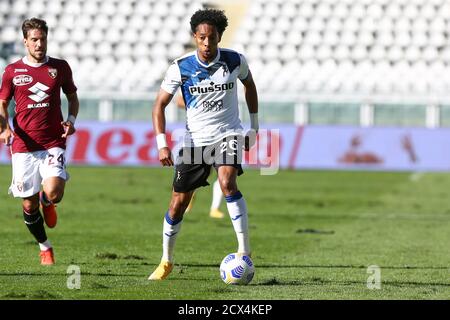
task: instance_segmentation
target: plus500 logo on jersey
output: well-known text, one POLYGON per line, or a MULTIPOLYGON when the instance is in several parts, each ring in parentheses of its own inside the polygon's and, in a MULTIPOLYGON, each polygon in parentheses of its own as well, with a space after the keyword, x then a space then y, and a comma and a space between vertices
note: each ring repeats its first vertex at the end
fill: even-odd
POLYGON ((17 86, 21 86, 29 84, 33 81, 33 78, 31 76, 27 75, 18 75, 13 78, 13 84, 17 86))
POLYGON ((211 93, 213 92, 230 90, 234 87, 234 82, 232 82, 221 84, 215 84, 212 82, 208 85, 189 86, 189 90, 190 94, 196 96, 202 94, 211 93))

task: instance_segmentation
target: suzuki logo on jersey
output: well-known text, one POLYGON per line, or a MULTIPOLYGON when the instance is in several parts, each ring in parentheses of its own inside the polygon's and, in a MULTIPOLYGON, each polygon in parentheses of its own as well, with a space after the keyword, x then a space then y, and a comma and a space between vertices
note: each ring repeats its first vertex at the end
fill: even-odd
POLYGON ((27 96, 31 99, 37 102, 39 102, 36 104, 28 104, 27 108, 34 108, 49 107, 49 103, 40 103, 42 101, 48 97, 50 96, 44 91, 46 91, 50 89, 49 87, 39 82, 38 82, 27 90, 31 91, 34 94, 27 96))
POLYGON ((214 84, 214 82, 210 82, 209 84, 205 85, 189 86, 189 91, 192 95, 196 96, 202 94, 210 93, 220 91, 231 90, 234 86, 234 82, 232 82, 221 84, 214 84))
POLYGON ((27 75, 18 75, 13 78, 13 84, 16 86, 21 86, 29 84, 33 81, 33 78, 31 76, 27 75))

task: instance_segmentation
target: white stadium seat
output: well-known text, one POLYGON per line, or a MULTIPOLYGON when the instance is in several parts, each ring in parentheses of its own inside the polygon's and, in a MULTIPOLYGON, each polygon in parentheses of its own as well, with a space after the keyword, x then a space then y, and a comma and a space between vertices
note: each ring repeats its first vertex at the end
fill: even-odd
POLYGON ((102 42, 98 44, 96 48, 96 53, 98 56, 98 57, 102 59, 103 58, 111 55, 113 51, 113 49, 111 44, 107 42, 102 42))
POLYGON ((361 3, 355 2, 352 6, 352 7, 349 14, 350 17, 362 20, 366 17, 367 14, 366 13, 365 5, 361 3))
POLYGON ((365 45, 357 45, 355 46, 354 46, 351 52, 351 57, 353 61, 357 62, 365 60, 367 58, 368 54, 367 50, 365 45))
POLYGON ((280 14, 280 8, 279 4, 275 3, 272 1, 268 2, 266 2, 265 7, 265 15, 269 17, 274 18, 278 17, 280 14))
POLYGON ((333 53, 331 47, 328 45, 320 45, 317 50, 316 55, 317 59, 321 60, 322 61, 329 59, 333 56, 333 53))
POLYGON ((8 27, 4 27, 1 32, 1 36, 2 42, 15 42, 20 35, 20 31, 19 31, 15 28, 12 26, 6 26, 8 27))
POLYGON ((388 60, 387 59, 387 57, 385 47, 381 45, 374 45, 369 52, 369 56, 371 60, 375 62, 388 60))
POLYGON ((292 2, 284 2, 282 5, 280 15, 288 19, 296 17, 296 13, 297 15, 295 4, 292 2))
POLYGON ((421 56, 421 52, 419 48, 415 46, 408 46, 405 52, 405 60, 411 63, 417 61, 421 56))
POLYGON ((311 3, 303 2, 305 3, 302 3, 300 8, 299 11, 300 15, 305 18, 310 18, 314 16, 315 11, 313 5, 309 4, 311 3))
POLYGON ((63 45, 58 48, 60 49, 56 49, 53 54, 59 54, 56 56, 61 57, 71 56, 78 53, 78 46, 73 42, 68 42, 63 45))
POLYGON ((82 46, 78 47, 78 53, 83 59, 88 58, 93 58, 96 54, 96 52, 94 44, 91 42, 86 42, 88 43, 84 43, 82 46))
POLYGON ((168 15, 170 11, 168 10, 170 10, 167 2, 163 1, 157 1, 154 5, 152 11, 153 12, 157 15, 161 17, 164 17, 168 15))
POLYGON ((360 30, 362 31, 358 32, 356 44, 362 45, 368 47, 373 45, 375 41, 373 33, 366 30, 360 30))
POLYGON ((395 35, 395 39, 394 40, 395 44, 400 46, 403 47, 409 47, 411 43, 411 37, 409 33, 410 32, 403 31, 401 31, 395 35))
POLYGON ((387 58, 392 62, 397 62, 403 59, 404 58, 403 51, 399 46, 394 45, 390 47, 387 53, 387 58))
POLYGON ((297 51, 296 46, 290 43, 285 44, 287 45, 283 45, 281 50, 280 55, 281 60, 285 62, 292 61, 297 61, 297 51))
POLYGON ((55 41, 50 41, 47 46, 47 50, 48 54, 54 57, 61 57, 61 53, 60 55, 61 50, 61 46, 55 41))
POLYGON ((350 50, 348 46, 342 44, 337 46, 336 47, 333 53, 333 57, 337 59, 339 61, 345 61, 349 59, 350 57, 350 50))
POLYGON ((305 44, 300 47, 298 55, 301 60, 307 60, 311 59, 315 57, 315 51, 313 47, 313 46, 305 44))
POLYGON ((11 9, 11 14, 13 14, 17 16, 22 16, 28 13, 29 8, 28 7, 26 2, 24 1, 15 1, 11 9))
POLYGON ((322 38, 323 44, 330 46, 334 46, 338 44, 340 40, 338 35, 338 31, 328 29, 330 30, 325 31, 322 38))
POLYGON ((274 19, 270 16, 263 16, 259 18, 257 22, 256 28, 263 31, 268 32, 272 31, 274 27, 274 19))
POLYGON ((331 15, 332 11, 330 4, 326 3, 327 2, 322 2, 317 6, 315 11, 316 15, 316 17, 319 17, 323 19, 327 19, 331 15))
POLYGON ((275 30, 269 33, 268 39, 268 43, 277 45, 281 45, 286 43, 286 39, 285 34, 282 30, 276 29, 275 30))
POLYGON ((335 17, 341 19, 339 20, 343 20, 349 16, 349 6, 344 3, 341 2, 336 4, 333 11, 331 17, 335 17))

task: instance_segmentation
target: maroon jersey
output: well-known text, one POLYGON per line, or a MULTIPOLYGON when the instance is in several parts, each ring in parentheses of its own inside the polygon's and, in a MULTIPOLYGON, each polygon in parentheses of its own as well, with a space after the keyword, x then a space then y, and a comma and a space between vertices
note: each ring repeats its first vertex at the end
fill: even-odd
POLYGON ((46 63, 38 64, 28 63, 25 57, 9 65, 5 68, 0 87, 0 100, 9 100, 14 97, 16 114, 13 121, 14 129, 14 138, 11 152, 30 152, 49 149, 55 147, 65 148, 66 140, 60 136, 65 132, 61 124, 62 118, 60 91, 62 87, 64 94, 74 93, 77 89, 73 81, 71 68, 66 61, 49 57, 46 63))

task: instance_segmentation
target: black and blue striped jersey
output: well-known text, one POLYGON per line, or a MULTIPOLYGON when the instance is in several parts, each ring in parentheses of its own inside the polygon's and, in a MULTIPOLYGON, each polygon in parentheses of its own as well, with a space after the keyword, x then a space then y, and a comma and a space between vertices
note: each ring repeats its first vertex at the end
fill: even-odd
POLYGON ((186 107, 186 133, 185 145, 200 146, 212 144, 231 134, 235 134, 242 130, 239 114, 237 90, 237 79, 244 80, 248 77, 249 71, 248 65, 243 55, 235 51, 227 49, 218 49, 218 53, 215 59, 207 65, 199 59, 196 51, 191 52, 174 61, 167 71, 165 78, 162 83, 161 88, 173 96, 180 87, 186 107))

